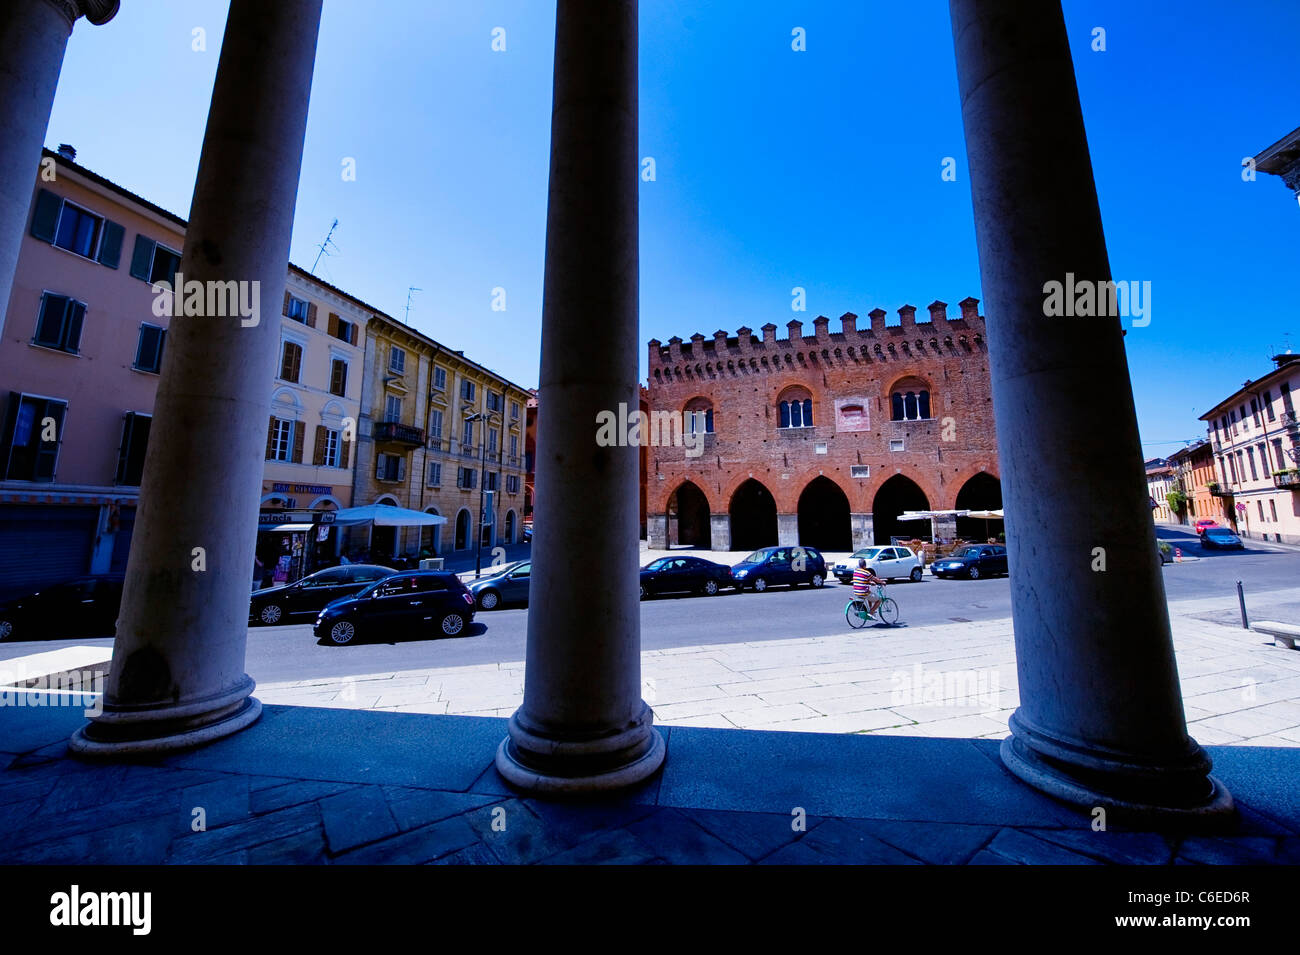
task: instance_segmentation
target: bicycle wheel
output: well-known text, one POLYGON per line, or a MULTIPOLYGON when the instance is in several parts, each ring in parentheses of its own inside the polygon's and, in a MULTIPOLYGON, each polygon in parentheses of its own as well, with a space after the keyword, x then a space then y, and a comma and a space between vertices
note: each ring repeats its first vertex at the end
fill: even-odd
POLYGON ((899 609, 897 603, 891 598, 885 597, 877 609, 877 615, 880 620, 891 626, 896 623, 899 618, 899 609))
POLYGON ((857 607, 854 601, 851 601, 846 605, 845 612, 846 619, 851 628, 857 629, 865 627, 867 623, 865 612, 857 607))

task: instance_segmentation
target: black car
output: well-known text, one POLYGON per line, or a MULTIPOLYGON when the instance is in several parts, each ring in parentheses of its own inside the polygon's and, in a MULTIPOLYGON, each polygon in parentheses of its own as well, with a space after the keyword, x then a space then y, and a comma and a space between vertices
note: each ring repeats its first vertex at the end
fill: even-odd
POLYGON ((528 605, 531 562, 526 560, 511 563, 498 568, 493 568, 490 574, 477 580, 470 581, 467 585, 477 601, 478 607, 484 610, 491 610, 508 603, 528 605))
POLYGON ((797 546, 765 547, 752 553, 731 569, 737 590, 751 589, 756 592, 762 592, 772 585, 789 584, 792 588, 806 582, 815 588, 823 586, 826 576, 825 560, 819 551, 811 547, 797 546))
POLYGON ((417 571, 394 574, 352 596, 331 603, 320 612, 315 622, 314 633, 319 639, 338 645, 350 644, 360 636, 373 637, 393 634, 458 636, 473 622, 476 601, 466 586, 454 573, 439 571, 417 571))
POLYGON ((1241 539, 1228 528, 1215 526, 1205 528, 1200 535, 1200 542, 1202 547, 1208 549, 1244 549, 1241 539))
POLYGON ((640 594, 643 598, 653 594, 687 592, 714 596, 724 588, 734 586, 731 570, 729 566, 690 556, 656 558, 640 571, 640 594))
POLYGON ((971 579, 1008 573, 1008 559, 1005 545, 969 545, 960 551, 934 561, 931 565, 931 573, 938 577, 967 576, 971 579))
POLYGON ((123 575, 92 575, 80 577, 44 588, 36 592, 0 603, 0 641, 73 637, 114 636, 123 592, 123 575))
POLYGON ((251 596, 249 624, 278 625, 311 619, 329 603, 356 593, 362 588, 397 572, 391 567, 368 564, 347 564, 320 571, 302 578, 294 583, 254 591, 251 596))

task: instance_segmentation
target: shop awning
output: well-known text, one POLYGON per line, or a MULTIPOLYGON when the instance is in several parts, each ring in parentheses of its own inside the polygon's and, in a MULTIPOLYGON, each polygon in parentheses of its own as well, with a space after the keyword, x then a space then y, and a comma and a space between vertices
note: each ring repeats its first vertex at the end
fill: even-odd
POLYGON ((305 531, 309 530, 314 526, 318 526, 310 523, 278 523, 280 524, 259 525, 258 530, 263 531, 291 532, 296 531, 305 531))
POLYGON ((373 504, 365 506, 342 509, 335 512, 334 524, 348 526, 371 523, 377 526, 424 526, 445 524, 448 520, 441 516, 394 506, 373 504))

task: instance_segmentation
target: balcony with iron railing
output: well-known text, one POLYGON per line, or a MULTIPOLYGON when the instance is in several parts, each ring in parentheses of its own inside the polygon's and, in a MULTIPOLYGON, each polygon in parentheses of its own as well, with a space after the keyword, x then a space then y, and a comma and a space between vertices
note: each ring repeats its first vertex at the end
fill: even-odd
POLYGON ((374 429, 374 441, 379 442, 386 442, 419 447, 425 443, 424 431, 420 428, 394 421, 385 421, 375 424, 374 429))
POLYGON ((1280 489, 1300 490, 1300 469, 1288 469, 1274 472, 1273 477, 1274 486, 1280 489))
POLYGON ((1229 498, 1234 496, 1233 490, 1216 482, 1213 482, 1207 485, 1208 492, 1213 496, 1223 498, 1229 498))

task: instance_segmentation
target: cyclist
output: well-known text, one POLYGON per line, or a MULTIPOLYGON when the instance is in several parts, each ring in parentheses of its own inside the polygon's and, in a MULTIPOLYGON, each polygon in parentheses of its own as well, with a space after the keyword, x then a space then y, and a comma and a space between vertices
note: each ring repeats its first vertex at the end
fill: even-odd
POLYGON ((880 604, 881 600, 879 596, 872 593, 871 585, 884 585, 885 581, 879 577, 869 568, 865 559, 859 559, 858 565, 853 574, 853 594, 855 601, 860 603, 865 601, 867 608, 867 619, 872 620, 876 619, 874 615, 880 604))

